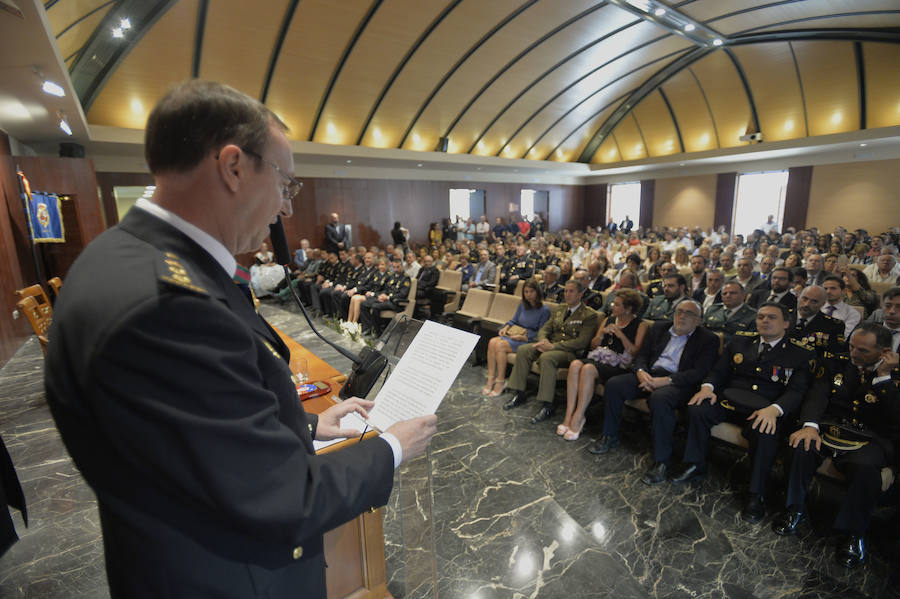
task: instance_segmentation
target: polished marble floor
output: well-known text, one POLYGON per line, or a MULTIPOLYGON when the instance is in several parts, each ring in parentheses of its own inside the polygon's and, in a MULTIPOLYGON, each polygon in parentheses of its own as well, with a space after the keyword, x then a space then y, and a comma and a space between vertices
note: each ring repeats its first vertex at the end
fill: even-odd
MULTIPOLYGON (((900 596, 889 509, 880 509, 873 526, 871 562, 864 568, 849 572, 833 563, 828 521, 835 511, 831 495, 841 489, 817 481, 814 517, 797 538, 779 538, 770 531, 771 515, 760 525, 746 524, 737 516, 748 462, 741 452, 722 447, 714 449, 710 478, 687 487, 647 487, 639 480, 648 463, 648 424, 635 413, 623 426, 623 447, 606 457, 593 457, 585 448, 599 431, 599 414, 592 409, 586 433, 577 442, 565 442, 553 433, 559 417, 533 426, 529 419, 538 407, 533 401, 508 413, 500 409, 501 399, 483 399, 479 393, 485 369, 466 365, 438 412, 440 428, 427 457, 404 468, 398 475, 385 520, 389 590, 396 597, 454 599, 622 597, 851 598, 900 596)), ((15 463, 29 503, 30 526, 26 530, 15 514, 21 538, 0 561, 0 597, 48 598, 107 597, 95 500, 64 450, 43 398, 41 352, 32 339, 0 371, 0 430, 15 463)), ((261 309, 271 322, 344 371, 350 363, 315 338, 296 311, 267 302, 261 309)), ((321 326, 332 339, 338 334, 321 326)))

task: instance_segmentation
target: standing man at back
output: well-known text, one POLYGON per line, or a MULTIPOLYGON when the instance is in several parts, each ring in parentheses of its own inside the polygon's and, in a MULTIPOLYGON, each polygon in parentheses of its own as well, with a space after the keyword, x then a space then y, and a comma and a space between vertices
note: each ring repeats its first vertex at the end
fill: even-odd
POLYGON ((348 235, 346 227, 340 222, 338 213, 331 213, 329 223, 325 225, 326 247, 327 251, 338 253, 337 252, 342 249, 346 249, 348 245, 348 235))
POLYGON ((139 201, 121 222, 98 237, 78 258, 66 278, 66 294, 56 303, 45 374, 47 400, 68 451, 97 496, 111 597, 133 599, 167 597, 274 598, 326 596, 323 533, 388 500, 396 466, 422 453, 436 427, 434 415, 397 423, 381 436, 326 455, 315 454, 312 440, 349 436, 355 432, 340 429, 339 418, 352 411, 364 416, 373 403, 352 398, 318 415, 307 414, 299 403, 289 367, 289 350, 232 279, 236 264, 233 256, 258 247, 279 215, 288 217, 301 183, 292 176, 293 158, 283 124, 259 102, 225 85, 194 80, 171 90, 151 113, 146 127, 145 156, 157 186, 153 199, 139 201))

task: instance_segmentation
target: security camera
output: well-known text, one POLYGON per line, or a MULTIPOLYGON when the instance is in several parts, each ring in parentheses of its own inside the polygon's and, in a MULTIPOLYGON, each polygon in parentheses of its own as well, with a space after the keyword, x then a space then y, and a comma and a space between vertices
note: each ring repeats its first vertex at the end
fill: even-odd
POLYGON ((760 131, 755 133, 749 133, 740 137, 740 141, 746 142, 750 142, 761 143, 763 140, 763 135, 760 131))

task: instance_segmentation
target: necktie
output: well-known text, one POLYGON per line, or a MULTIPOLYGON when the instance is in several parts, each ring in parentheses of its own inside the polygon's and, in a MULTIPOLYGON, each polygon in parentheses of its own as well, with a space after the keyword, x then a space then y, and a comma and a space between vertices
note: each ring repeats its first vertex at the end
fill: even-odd
POLYGON ((802 318, 798 320, 796 328, 800 330, 804 329, 806 325, 806 320, 802 318))
POLYGON ((776 302, 778 301, 777 294, 774 292, 773 291, 767 301, 772 302, 776 302))
POLYGON ((758 357, 761 361, 767 353, 772 349, 770 344, 766 342, 761 342, 758 357))
POLYGON ((836 308, 832 305, 827 305, 823 310, 828 316, 832 316, 836 308))
POLYGON ((567 321, 572 314, 573 312, 573 310, 569 309, 567 309, 564 317, 563 322, 567 321))

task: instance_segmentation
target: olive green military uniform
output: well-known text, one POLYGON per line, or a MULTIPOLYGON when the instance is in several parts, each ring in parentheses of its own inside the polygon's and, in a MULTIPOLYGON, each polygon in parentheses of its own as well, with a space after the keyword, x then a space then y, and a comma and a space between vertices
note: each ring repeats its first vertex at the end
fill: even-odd
POLYGON ((756 317, 757 311, 743 302, 731 315, 725 305, 720 303, 712 305, 704 314, 702 324, 711 331, 724 334, 724 343, 729 342, 737 331, 748 331, 752 332, 756 330, 756 317))
POLYGON ((568 305, 563 305, 555 308, 549 320, 538 331, 537 340, 549 339, 553 344, 553 349, 543 352, 538 351, 532 343, 520 345, 516 353, 516 360, 508 384, 513 391, 524 391, 526 387, 527 377, 533 363, 538 360, 540 368, 540 379, 537 397, 539 401, 552 402, 555 388, 557 369, 561 367, 567 367, 570 362, 576 358, 576 353, 587 348, 598 327, 598 313, 584 304, 580 304, 567 319, 568 305))

